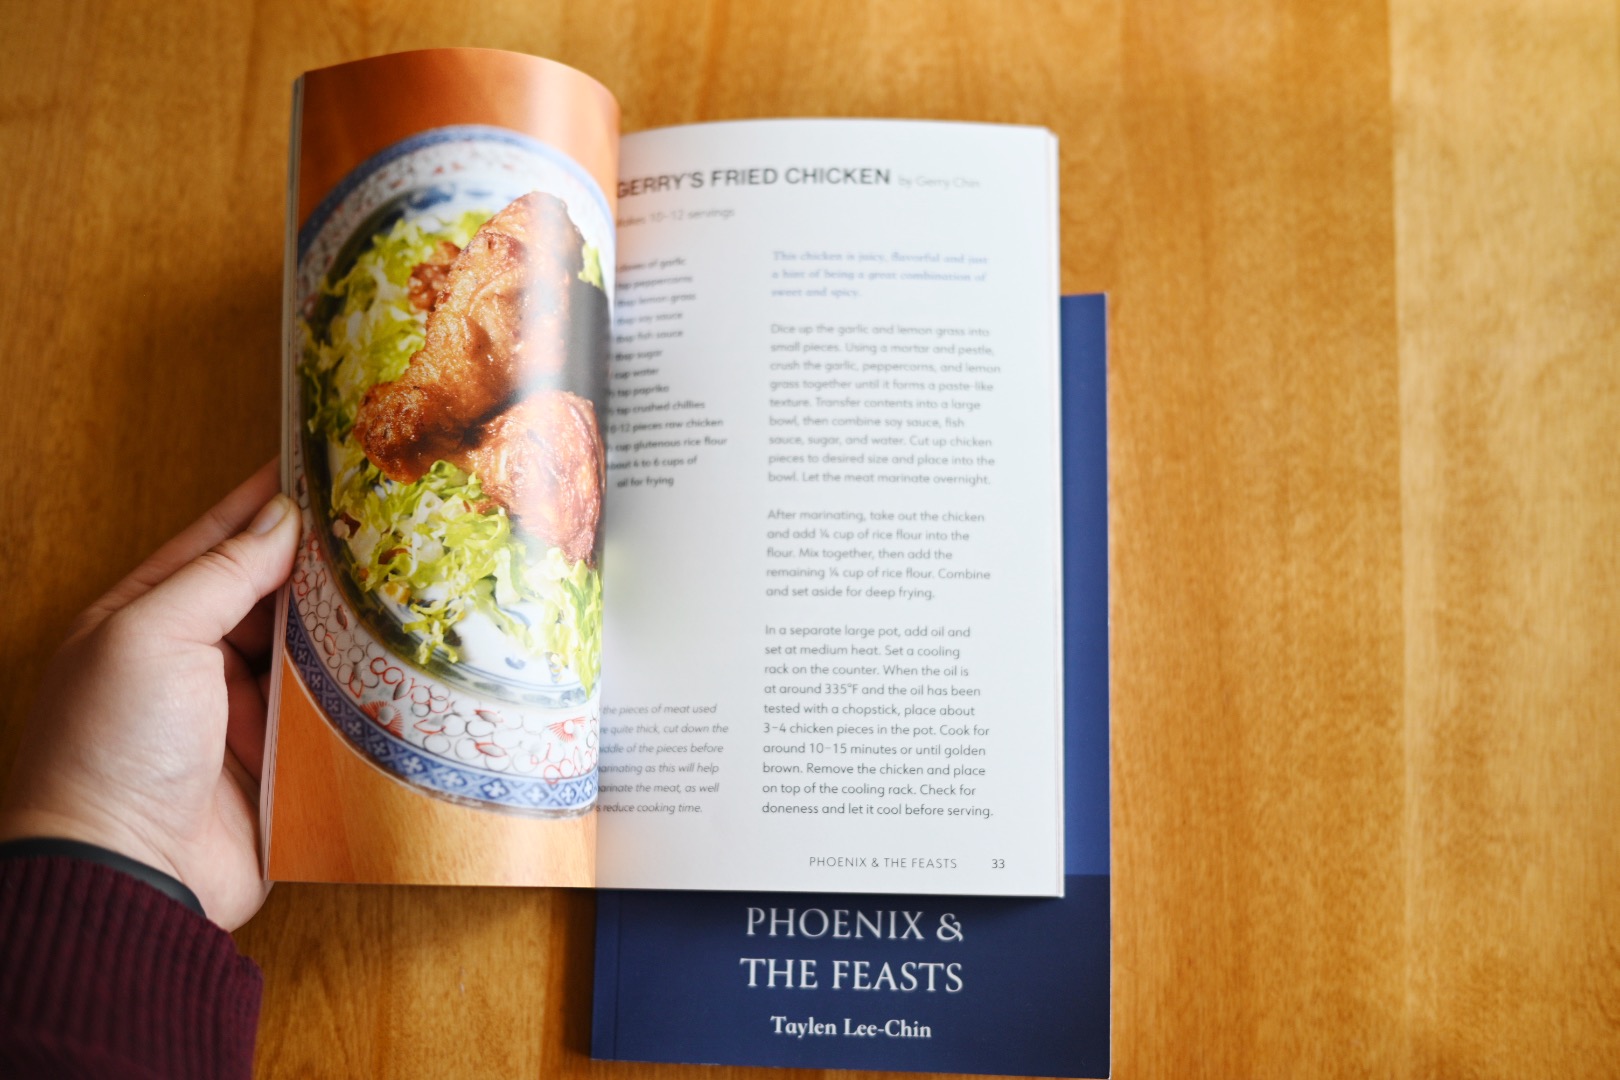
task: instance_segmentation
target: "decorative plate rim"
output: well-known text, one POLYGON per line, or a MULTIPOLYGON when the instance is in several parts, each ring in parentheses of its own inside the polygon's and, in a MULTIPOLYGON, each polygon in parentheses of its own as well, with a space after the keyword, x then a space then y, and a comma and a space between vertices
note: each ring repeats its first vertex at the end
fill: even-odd
POLYGON ((296 611, 290 611, 284 638, 290 660, 330 723, 365 760, 393 780, 479 807, 549 815, 561 811, 583 812, 593 806, 598 790, 598 765, 577 777, 555 779, 518 777, 457 764, 422 751, 374 723, 339 687, 326 669, 296 611))
POLYGON ((297 262, 302 263, 310 245, 331 216, 356 189, 375 172, 397 159, 430 146, 459 140, 504 143, 544 157, 583 183, 587 191, 595 198, 604 220, 612 224, 614 216, 600 184, 573 159, 545 142, 511 130, 487 125, 448 125, 427 130, 392 144, 367 158, 348 172, 314 209, 299 230, 297 238, 297 262))

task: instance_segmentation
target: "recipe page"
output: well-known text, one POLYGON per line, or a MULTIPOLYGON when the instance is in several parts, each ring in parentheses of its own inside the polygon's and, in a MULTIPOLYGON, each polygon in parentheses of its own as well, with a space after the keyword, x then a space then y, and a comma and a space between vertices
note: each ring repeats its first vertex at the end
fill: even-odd
POLYGON ((605 442, 603 671, 597 883, 605 887, 1059 895, 1062 890, 1060 522, 1056 142, 1044 129, 922 122, 804 120, 724 123, 645 132, 622 139, 617 208, 618 262, 605 442))

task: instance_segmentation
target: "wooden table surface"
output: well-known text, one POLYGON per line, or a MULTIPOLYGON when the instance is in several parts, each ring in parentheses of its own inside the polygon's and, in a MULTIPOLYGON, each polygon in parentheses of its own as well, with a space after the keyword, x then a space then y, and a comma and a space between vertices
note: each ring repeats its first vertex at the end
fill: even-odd
MULTIPOLYGON (((43 661, 76 610, 275 451, 284 182, 290 81, 302 70, 369 54, 439 44, 480 44, 546 54, 594 73, 620 95, 626 130, 713 118, 802 115, 943 117, 1045 124, 1061 136, 1064 290, 1110 292, 1116 1075, 1123 1077, 1617 1076, 1620 1050, 1620 13, 1615 2, 1457 0, 1038 3, 567 4, 540 2, 4 2, 0 49, 0 213, 7 250, 0 300, 3 619, 0 652, 7 679, 0 761, 9 761, 43 661)), ((592 904, 585 892, 282 887, 238 939, 267 975, 258 1064, 262 1076, 719 1076, 750 1071, 611 1066, 587 1060, 592 904)))

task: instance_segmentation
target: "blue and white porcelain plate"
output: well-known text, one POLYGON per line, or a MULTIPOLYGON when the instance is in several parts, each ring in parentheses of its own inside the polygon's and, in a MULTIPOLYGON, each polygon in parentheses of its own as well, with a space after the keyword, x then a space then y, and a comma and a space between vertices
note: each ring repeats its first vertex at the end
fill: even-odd
MULTIPOLYGON (((299 375, 304 342, 291 335, 287 365, 291 401, 288 450, 306 530, 294 574, 286 634, 288 653, 327 717, 360 754, 397 779, 458 802, 540 814, 577 813, 593 805, 597 786, 599 686, 587 690, 574 671, 528 653, 521 644, 472 617, 457 628, 462 653, 455 663, 437 651, 421 661, 404 606, 357 587, 346 549, 332 532, 330 446, 309 432, 299 375)), ((599 185, 575 162, 539 141, 499 128, 459 126, 427 131, 381 151, 356 168, 319 205, 299 232, 293 297, 297 312, 309 318, 321 300, 323 285, 342 276, 373 240, 404 220, 431 232, 474 210, 492 214, 522 195, 539 190, 562 200, 585 242, 600 251, 603 292, 613 297, 613 221, 599 185)))

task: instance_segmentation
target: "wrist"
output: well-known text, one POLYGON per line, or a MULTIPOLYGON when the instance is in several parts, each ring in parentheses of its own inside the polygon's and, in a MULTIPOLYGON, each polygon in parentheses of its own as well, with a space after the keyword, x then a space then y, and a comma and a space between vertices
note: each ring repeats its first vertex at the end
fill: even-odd
POLYGON ((184 886, 184 882, 174 862, 154 846, 144 841, 133 828, 116 821, 104 821, 93 814, 68 814, 40 807, 24 805, 9 807, 0 812, 0 843, 45 838, 76 842, 105 850, 151 868, 184 886))
POLYGON ((56 837, 31 837, 0 841, 0 865, 12 859, 63 859, 102 866, 140 883, 166 896, 200 917, 208 917, 197 895, 179 879, 120 853, 90 843, 56 837))

